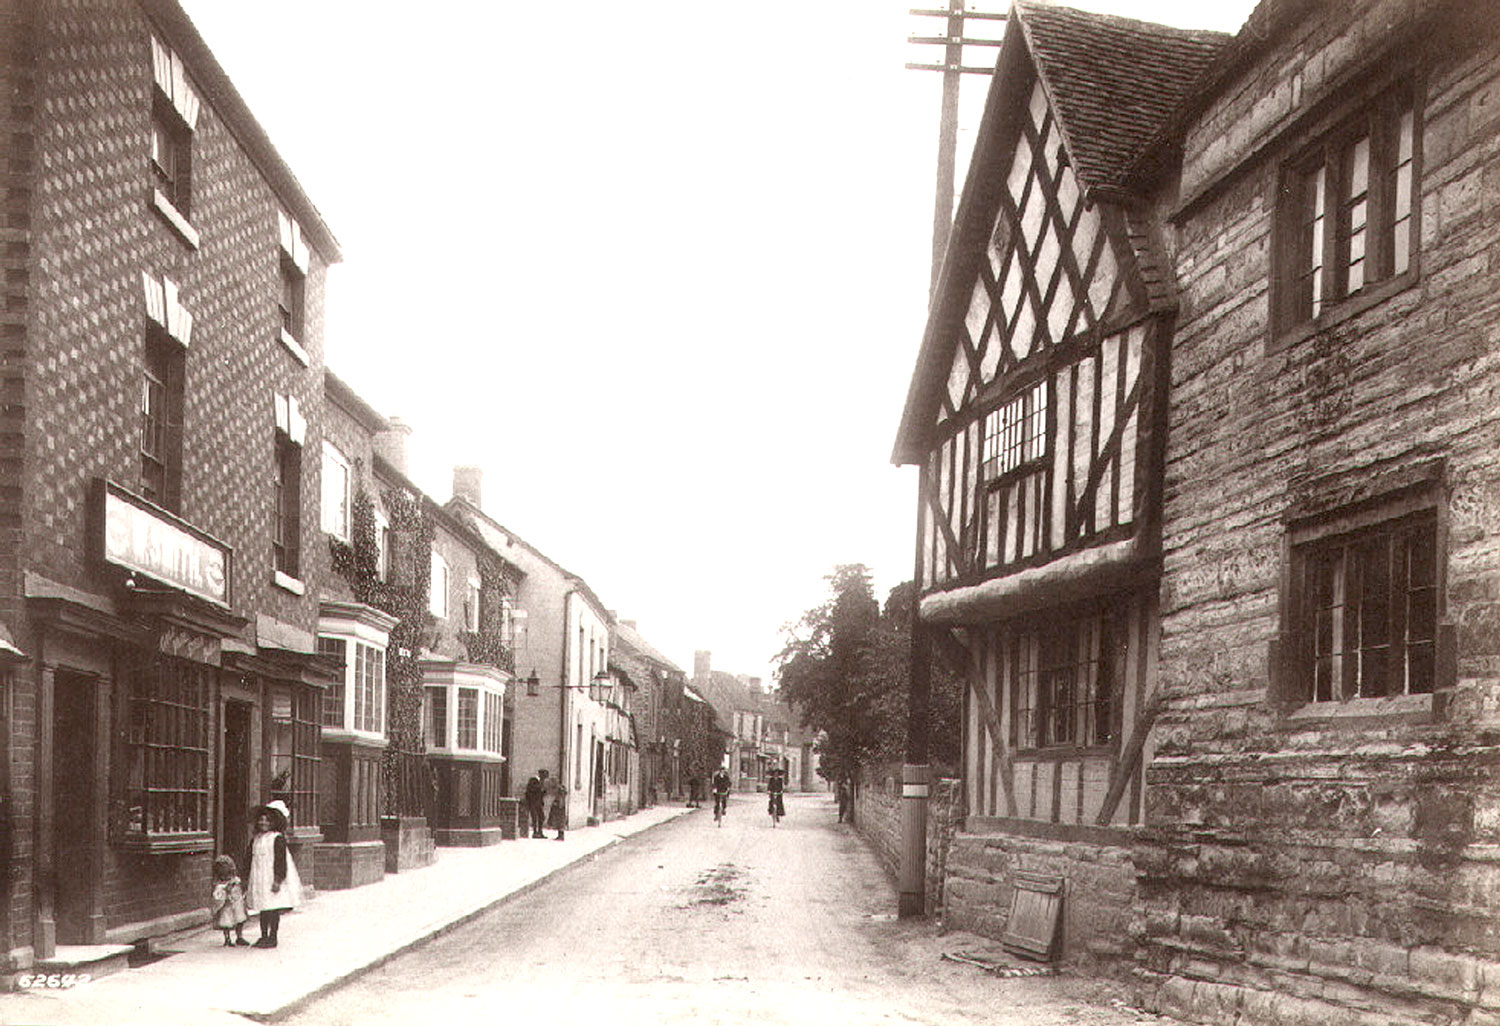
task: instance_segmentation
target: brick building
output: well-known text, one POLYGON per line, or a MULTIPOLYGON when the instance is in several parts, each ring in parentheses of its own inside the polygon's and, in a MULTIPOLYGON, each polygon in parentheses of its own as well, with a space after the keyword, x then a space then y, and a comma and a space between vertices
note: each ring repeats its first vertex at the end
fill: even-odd
POLYGON ((1029 3, 1014 5, 901 427, 896 459, 921 466, 921 621, 937 644, 962 647, 971 663, 964 744, 965 816, 946 858, 946 917, 1026 946, 1006 915, 1017 888, 1059 898, 1057 951, 1135 969, 1152 1002, 1190 1017, 1253 1023, 1490 1022, 1500 1005, 1488 983, 1498 972, 1494 727, 1500 681, 1494 595, 1500 587, 1494 293, 1491 262, 1500 234, 1495 169, 1500 144, 1500 23, 1485 3, 1263 0, 1237 37, 1185 31, 1029 3))
POLYGON ((278 795, 291 805, 293 853, 312 879, 318 831, 318 706, 337 669, 316 651, 317 580, 327 561, 316 527, 319 461, 304 454, 321 440, 322 314, 326 267, 341 255, 332 235, 179 7, 169 0, 13 1, 0 6, 0 138, 4 138, 3 410, 0 414, 0 617, 8 631, 0 709, 3 887, 0 950, 8 966, 50 956, 56 945, 129 942, 202 919, 213 855, 246 849, 250 806, 278 795))

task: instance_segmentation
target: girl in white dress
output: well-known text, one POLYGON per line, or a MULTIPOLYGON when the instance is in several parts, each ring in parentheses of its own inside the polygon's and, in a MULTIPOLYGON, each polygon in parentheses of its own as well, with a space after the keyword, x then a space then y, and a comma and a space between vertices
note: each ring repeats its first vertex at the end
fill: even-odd
POLYGON ((289 809, 281 800, 275 800, 257 810, 255 822, 255 835, 251 845, 247 891, 247 903, 250 910, 259 914, 260 937, 253 946, 263 948, 277 947, 281 914, 297 906, 300 900, 300 879, 288 849, 284 833, 289 819, 289 809))

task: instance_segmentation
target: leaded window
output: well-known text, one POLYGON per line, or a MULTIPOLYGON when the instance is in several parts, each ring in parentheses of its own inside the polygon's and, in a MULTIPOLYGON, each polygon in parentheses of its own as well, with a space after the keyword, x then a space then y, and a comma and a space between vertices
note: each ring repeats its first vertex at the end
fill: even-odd
POLYGON ((1112 641, 1115 630, 1110 613, 1099 612, 1079 617, 1061 618, 1040 628, 1015 634, 1011 648, 1013 693, 1012 732, 1017 748, 1090 747, 1106 744, 1114 738, 1113 713, 1115 674, 1112 641))
POLYGON ((1360 294, 1371 285, 1409 272, 1416 249, 1416 207, 1418 119, 1412 88, 1404 86, 1387 92, 1310 148, 1283 173, 1280 242, 1278 253, 1278 327, 1285 329, 1319 317, 1330 305, 1360 294))
POLYGON ((312 827, 318 825, 317 804, 317 780, 319 769, 319 710, 317 690, 304 686, 278 685, 271 690, 271 716, 270 720, 272 775, 270 790, 272 798, 284 801, 291 810, 291 826, 296 827, 312 827))
POLYGON ((126 834, 149 839, 209 833, 211 829, 210 777, 212 669, 189 661, 164 656, 132 668, 128 689, 125 816, 126 834))

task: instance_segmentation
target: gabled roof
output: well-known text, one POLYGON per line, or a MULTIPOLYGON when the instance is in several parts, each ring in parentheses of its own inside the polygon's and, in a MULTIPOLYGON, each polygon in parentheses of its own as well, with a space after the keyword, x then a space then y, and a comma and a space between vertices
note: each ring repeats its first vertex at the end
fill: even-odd
MULTIPOLYGON (((1159 142, 1167 125, 1232 37, 1223 33, 1183 29, 1023 0, 1014 0, 964 188, 947 246, 892 455, 895 464, 919 463, 925 457, 935 400, 948 376, 953 358, 954 335, 968 305, 974 267, 994 227, 994 212, 1018 128, 1015 89, 1031 89, 1033 68, 1059 126, 1069 161, 1087 199, 1124 199, 1123 183, 1141 152, 1159 142)), ((1125 229, 1137 265, 1128 273, 1140 274, 1153 309, 1169 304, 1159 259, 1145 226, 1134 222, 1125 229)))
POLYGON ((621 644, 631 652, 646 661, 679 674, 684 673, 681 669, 647 642, 637 629, 622 621, 616 621, 614 628, 616 651, 621 644))
POLYGON ((505 556, 505 549, 513 544, 523 548, 573 586, 595 609, 602 619, 613 626, 616 619, 583 578, 565 569, 545 554, 509 529, 500 524, 466 498, 455 495, 443 508, 460 522, 466 524, 494 554, 514 565, 515 561, 505 556))
POLYGON ((1038 72, 1060 122, 1074 170, 1087 190, 1113 185, 1143 149, 1149 145, 1232 37, 1224 32, 1185 29, 1025 0, 1015 0, 1013 10, 1038 72))

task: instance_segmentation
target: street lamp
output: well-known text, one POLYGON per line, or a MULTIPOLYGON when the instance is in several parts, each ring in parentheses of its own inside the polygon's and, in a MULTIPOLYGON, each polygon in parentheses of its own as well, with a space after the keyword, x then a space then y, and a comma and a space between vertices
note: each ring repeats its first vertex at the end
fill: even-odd
POLYGON ((534 697, 539 694, 540 682, 537 672, 534 667, 529 677, 525 679, 526 691, 527 697, 534 697))

